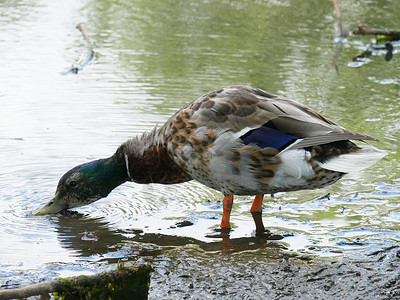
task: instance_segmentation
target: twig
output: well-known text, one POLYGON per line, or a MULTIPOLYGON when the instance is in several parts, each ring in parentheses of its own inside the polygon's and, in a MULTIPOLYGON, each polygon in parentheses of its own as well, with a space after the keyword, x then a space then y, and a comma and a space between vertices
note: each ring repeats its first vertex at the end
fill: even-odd
POLYGON ((391 36, 396 39, 400 39, 400 31, 398 30, 383 30, 379 29, 371 28, 369 26, 359 23, 358 24, 358 28, 353 31, 353 34, 360 35, 380 35, 391 36))
POLYGON ((80 22, 77 26, 76 24, 76 28, 80 31, 87 42, 90 48, 92 48, 92 45, 88 37, 84 31, 82 26, 80 22))
POLYGON ((76 63, 73 64, 70 69, 65 72, 61 74, 66 75, 70 73, 76 74, 92 61, 94 57, 94 53, 91 41, 90 40, 83 29, 82 24, 77 24, 76 27, 81 33, 86 41, 88 46, 88 52, 85 58, 81 63, 80 60, 76 63))
POLYGON ((339 7, 338 0, 333 0, 333 2, 335 9, 337 20, 336 26, 336 30, 338 33, 339 40, 335 56, 332 62, 332 66, 335 67, 337 74, 339 74, 339 70, 337 64, 337 63, 343 43, 345 39, 349 36, 349 31, 346 26, 342 24, 340 11, 339 7))

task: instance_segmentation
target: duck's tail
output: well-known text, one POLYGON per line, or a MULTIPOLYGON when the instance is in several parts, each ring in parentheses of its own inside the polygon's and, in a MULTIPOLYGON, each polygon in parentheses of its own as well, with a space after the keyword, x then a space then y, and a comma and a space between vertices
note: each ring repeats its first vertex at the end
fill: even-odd
POLYGON ((359 149, 357 151, 335 157, 327 161, 319 164, 321 167, 326 169, 345 173, 349 173, 359 171, 369 167, 378 161, 382 158, 387 155, 387 151, 380 150, 372 146, 368 145, 358 145, 359 149))

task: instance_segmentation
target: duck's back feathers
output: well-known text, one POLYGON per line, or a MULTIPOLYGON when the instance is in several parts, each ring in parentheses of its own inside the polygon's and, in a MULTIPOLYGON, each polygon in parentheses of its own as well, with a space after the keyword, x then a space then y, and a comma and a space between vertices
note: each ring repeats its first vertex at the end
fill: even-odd
POLYGON ((341 164, 349 163, 354 158, 358 167, 352 168, 357 170, 370 163, 358 164, 364 157, 371 161, 374 154, 367 155, 349 140, 377 140, 370 136, 347 130, 300 103, 248 86, 229 86, 202 96, 183 107, 159 130, 165 135, 166 145, 176 163, 188 174, 199 181, 226 194, 258 194, 281 191, 320 187, 332 183, 341 177, 348 171, 349 167, 341 169, 341 164), (353 152, 361 154, 361 156, 354 154, 337 161, 332 160, 344 154, 353 152), (297 159, 297 165, 290 165, 297 159))
POLYGON ((197 121, 201 125, 220 128, 228 128, 234 132, 239 132, 249 141, 250 130, 252 137, 259 137, 265 134, 265 140, 272 139, 282 140, 277 143, 281 147, 286 144, 293 149, 328 143, 341 140, 378 140, 373 137, 348 130, 340 126, 307 107, 295 101, 283 98, 256 88, 243 86, 232 86, 204 95, 187 106, 193 111, 192 119, 197 121), (282 135, 277 134, 278 130, 282 135))

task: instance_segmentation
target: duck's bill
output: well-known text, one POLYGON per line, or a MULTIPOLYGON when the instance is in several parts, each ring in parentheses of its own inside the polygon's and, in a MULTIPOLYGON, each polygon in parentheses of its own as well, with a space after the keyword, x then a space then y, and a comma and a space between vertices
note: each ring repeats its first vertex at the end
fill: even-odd
POLYGON ((61 204, 57 194, 56 194, 53 199, 48 202, 47 204, 37 211, 32 214, 36 216, 51 214, 55 214, 60 212, 66 209, 67 208, 65 205, 61 204))

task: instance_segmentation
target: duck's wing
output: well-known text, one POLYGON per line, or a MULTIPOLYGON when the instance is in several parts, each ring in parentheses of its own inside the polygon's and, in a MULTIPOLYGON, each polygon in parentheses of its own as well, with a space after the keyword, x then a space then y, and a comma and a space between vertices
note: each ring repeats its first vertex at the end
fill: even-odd
POLYGON ((278 96, 256 88, 245 86, 230 86, 207 94, 194 101, 186 107, 191 110, 191 119, 196 121, 199 126, 206 126, 210 128, 219 128, 233 131, 247 144, 257 144, 263 148, 268 147, 273 147, 281 150, 290 148, 294 149, 329 143, 341 140, 370 140, 377 141, 376 138, 348 130, 329 120, 313 110, 295 101, 278 96))

